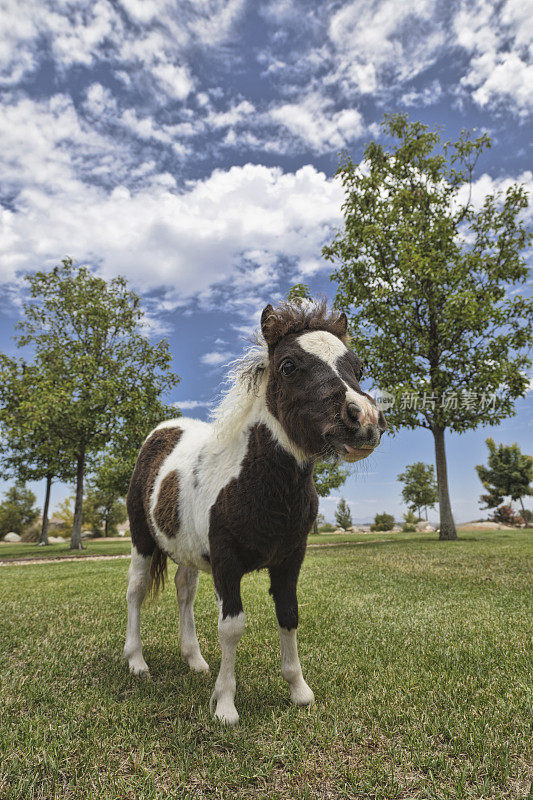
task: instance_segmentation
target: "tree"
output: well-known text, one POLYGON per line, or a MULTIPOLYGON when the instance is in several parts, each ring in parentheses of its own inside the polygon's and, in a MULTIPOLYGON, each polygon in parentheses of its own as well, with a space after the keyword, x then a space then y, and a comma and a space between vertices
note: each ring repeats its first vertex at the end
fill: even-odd
POLYGON ((328 496, 332 490, 340 487, 345 482, 348 475, 348 470, 344 469, 338 462, 320 461, 315 463, 313 475, 316 489, 319 496, 324 497, 328 496))
POLYGON ((25 527, 35 521, 38 515, 38 510, 34 507, 36 498, 34 493, 26 487, 24 482, 18 481, 4 493, 4 498, 0 506, 0 538, 12 531, 20 535, 25 527))
POLYGON ((32 345, 36 364, 47 364, 50 372, 57 376, 68 399, 61 409, 65 448, 74 455, 76 480, 76 493, 71 548, 81 549, 81 530, 85 473, 95 455, 113 443, 121 442, 128 431, 136 430, 136 438, 145 435, 155 423, 168 416, 169 409, 160 402, 161 393, 177 384, 178 378, 170 369, 171 356, 165 339, 153 346, 143 332, 144 317, 138 296, 130 290, 122 276, 107 282, 91 273, 86 266, 75 266, 71 259, 67 258, 50 272, 41 271, 27 277, 33 302, 24 304, 25 317, 18 327, 22 332, 18 339, 19 346, 32 345))
POLYGON ((0 424, 2 432, 0 443, 0 455, 5 473, 23 481, 29 480, 36 481, 45 480, 45 491, 40 538, 42 544, 48 544, 48 518, 51 487, 54 479, 69 480, 73 478, 71 454, 66 452, 63 430, 64 418, 61 408, 68 399, 59 379, 50 369, 50 363, 41 361, 37 364, 28 364, 25 360, 12 358, 0 353, 0 424))
POLYGON ((527 528, 532 527, 533 523, 533 513, 532 511, 528 509, 524 509, 521 514, 522 517, 527 528))
POLYGON ((527 345, 533 341, 533 304, 515 289, 526 280, 527 268, 521 253, 530 239, 520 215, 528 204, 524 187, 512 184, 503 195, 499 192, 487 195, 480 209, 473 208, 470 190, 478 157, 491 143, 486 134, 474 140, 464 131, 456 142, 442 141, 439 133, 418 122, 410 122, 405 114, 386 115, 381 129, 392 138, 390 149, 374 140, 367 145, 362 163, 356 165, 348 155, 342 157, 336 174, 345 188, 344 226, 322 254, 335 265, 331 277, 338 283, 335 304, 349 315, 354 349, 362 358, 371 377, 393 395, 394 405, 386 411, 390 427, 425 428, 434 436, 440 515, 440 539, 457 539, 449 496, 445 444, 445 431, 460 433, 489 423, 493 425, 514 413, 515 399, 526 394, 527 345))
POLYGON ((352 522, 351 513, 348 504, 344 498, 341 498, 337 506, 335 513, 335 518, 337 525, 341 528, 347 529, 352 526, 352 522))
POLYGON ((417 462, 407 466, 404 471, 398 475, 398 480, 404 483, 402 494, 403 499, 410 509, 417 512, 420 518, 420 512, 423 507, 426 509, 426 520, 427 518, 427 508, 433 508, 437 502, 438 494, 433 465, 417 462))
POLYGON ((370 530, 375 531, 388 531, 393 529, 394 525, 394 518, 392 515, 385 513, 375 515, 374 523, 370 526, 370 530))
POLYGON ((312 301, 312 297, 309 286, 307 284, 299 283, 292 286, 289 290, 286 296, 286 300, 291 303, 298 303, 304 301, 312 301))
POLYGON ((480 500, 486 504, 481 508, 494 508, 500 505, 506 497, 510 497, 512 501, 519 501, 523 512, 525 512, 522 498, 533 494, 530 485, 533 478, 533 457, 522 453, 517 443, 509 445, 500 444, 496 445, 493 439, 489 437, 485 440, 489 450, 488 467, 481 465, 476 466, 476 470, 481 481, 488 494, 481 495, 480 500))

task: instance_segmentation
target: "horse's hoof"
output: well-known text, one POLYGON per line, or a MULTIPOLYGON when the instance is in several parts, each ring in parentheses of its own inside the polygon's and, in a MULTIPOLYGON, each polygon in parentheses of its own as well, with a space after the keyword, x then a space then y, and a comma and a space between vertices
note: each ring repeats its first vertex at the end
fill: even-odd
POLYGON ((235 708, 232 710, 228 709, 228 710, 221 711, 217 710, 215 714, 215 718, 219 720, 223 724, 228 726, 233 727, 237 725, 239 721, 239 717, 238 713, 235 708))
POLYGON ((131 674, 137 677, 142 678, 149 678, 151 677, 149 669, 145 662, 139 663, 134 661, 129 663, 129 670, 131 674))
POLYGON ((195 658, 186 659, 188 665, 190 669, 194 672, 208 674, 210 670, 209 666, 203 657, 200 655, 199 657, 195 658))
POLYGON ((305 682, 300 686, 291 691, 291 701, 299 707, 304 707, 312 705, 315 701, 314 693, 305 682))
POLYGON ((216 695, 216 691, 214 691, 210 699, 209 705, 210 713, 213 714, 214 706, 216 702, 216 710, 214 713, 214 717, 220 721, 223 725, 233 726, 237 725, 239 721, 239 716, 234 704, 232 701, 219 700, 216 695))

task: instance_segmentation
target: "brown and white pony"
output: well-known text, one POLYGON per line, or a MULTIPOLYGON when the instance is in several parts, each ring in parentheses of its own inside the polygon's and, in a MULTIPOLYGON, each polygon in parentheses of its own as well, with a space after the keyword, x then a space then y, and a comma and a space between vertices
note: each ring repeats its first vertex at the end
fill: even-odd
POLYGON ((211 423, 182 418, 163 422, 149 435, 141 449, 131 481, 127 501, 132 540, 132 557, 128 577, 128 622, 124 654, 134 675, 148 674, 140 636, 140 608, 147 591, 164 579, 167 555, 179 565, 175 579, 179 608, 182 655, 193 671, 209 671, 199 648, 193 612, 199 570, 212 573, 219 610, 218 628, 222 659, 211 702, 217 718, 230 725, 239 721, 235 704, 235 654, 246 623, 239 589, 244 573, 267 568, 280 631, 282 677, 289 683, 292 702, 308 706, 315 698, 303 677, 297 651, 296 634, 298 615, 296 588, 308 533, 317 514, 318 502, 312 476, 314 460, 332 457, 354 461, 367 457, 378 444, 387 423, 372 398, 360 389, 361 361, 346 345, 347 316, 335 311, 328 312, 323 304, 266 306, 261 317, 262 338, 234 367, 229 388, 211 423))

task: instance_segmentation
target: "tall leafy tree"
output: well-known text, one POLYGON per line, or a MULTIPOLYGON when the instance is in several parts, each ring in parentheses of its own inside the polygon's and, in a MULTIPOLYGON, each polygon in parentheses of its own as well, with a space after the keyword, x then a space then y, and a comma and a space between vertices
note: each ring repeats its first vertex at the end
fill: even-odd
POLYGON ((345 498, 341 498, 337 506, 335 513, 335 519, 337 524, 342 528, 346 529, 353 525, 352 520, 350 509, 347 502, 345 498))
POLYGON ((486 442, 489 452, 487 466, 481 465, 476 466, 476 470, 487 494, 481 495, 480 500, 485 503, 485 508, 494 508, 502 504, 505 498, 509 496, 512 501, 519 501, 523 512, 525 512, 523 498, 532 494, 531 483, 533 479, 533 457, 522 453, 517 443, 506 445, 501 443, 497 446, 492 438, 487 438, 486 442))
POLYGON ((40 359, 38 363, 27 363, 22 359, 11 358, 4 354, 0 354, 0 456, 5 473, 24 481, 45 481, 45 491, 40 538, 42 544, 48 544, 48 521, 51 487, 54 479, 69 480, 73 479, 71 454, 67 452, 63 428, 64 420, 62 409, 68 397, 59 377, 50 370, 48 361, 40 359))
POLYGON ((404 471, 398 475, 398 480, 404 484, 402 491, 402 496, 404 501, 412 511, 416 510, 420 518, 422 508, 426 508, 426 520, 427 518, 427 508, 434 508, 438 499, 438 494, 433 465, 420 462, 416 462, 410 465, 407 465, 404 471))
POLYGON ((167 340, 152 344, 145 334, 143 313, 138 296, 128 288, 125 278, 119 277, 108 282, 95 275, 85 266, 77 266, 68 258, 49 272, 40 271, 27 277, 32 300, 24 305, 25 317, 19 325, 21 333, 18 338, 19 345, 33 347, 36 361, 50 364, 54 374, 60 377, 69 401, 62 408, 64 441, 75 462, 76 495, 71 545, 73 549, 81 549, 81 529, 85 473, 93 457, 114 442, 122 440, 130 429, 146 430, 161 416, 161 394, 177 383, 178 377, 170 369, 171 358, 167 340))
POLYGON ((490 142, 486 134, 473 140, 466 131, 455 142, 443 141, 439 133, 418 122, 410 122, 405 114, 387 115, 381 127, 391 145, 370 141, 360 164, 354 163, 348 155, 342 157, 336 174, 345 188, 344 225, 322 254, 335 265, 331 277, 337 284, 336 305, 348 313, 355 347, 376 384, 394 394, 396 401, 386 414, 391 427, 426 428, 434 437, 440 513, 440 539, 457 539, 449 495, 445 443, 445 431, 460 433, 487 424, 495 424, 514 413, 515 399, 526 394, 527 347, 533 339, 533 304, 516 290, 526 280, 527 268, 521 253, 530 239, 520 215, 528 204, 524 187, 512 184, 503 195, 498 192, 486 196, 480 208, 473 207, 470 193, 476 162, 490 142))

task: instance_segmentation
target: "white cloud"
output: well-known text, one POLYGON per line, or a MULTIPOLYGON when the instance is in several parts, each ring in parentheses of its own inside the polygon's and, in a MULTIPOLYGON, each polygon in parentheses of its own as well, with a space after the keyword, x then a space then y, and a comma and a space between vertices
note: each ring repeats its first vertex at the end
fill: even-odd
MULTIPOLYGON (((309 164, 294 173, 285 173, 279 168, 250 164, 217 171, 178 190, 173 175, 158 172, 154 163, 137 161, 136 152, 123 141, 111 141, 83 124, 69 99, 58 95, 45 104, 23 99, 0 108, 0 170, 13 198, 12 207, 3 209, 0 243, 0 280, 11 281, 17 272, 57 262, 65 254, 100 266, 103 275, 125 274, 140 289, 167 288, 167 309, 198 294, 208 298, 213 286, 230 282, 236 296, 252 296, 275 283, 281 263, 294 269, 315 259, 340 218, 342 187, 309 164)), ((100 91, 93 91, 92 104, 105 102, 100 91)))
POLYGON ((200 359, 203 364, 210 366, 218 366, 226 363, 233 357, 233 353, 226 351, 222 352, 214 351, 203 354, 200 359))
POLYGON ((364 127, 361 115, 356 109, 332 110, 331 103, 318 93, 311 93, 301 103, 288 103, 270 110, 270 118, 283 126, 292 134, 304 142, 307 146, 316 151, 320 152, 342 147, 348 142, 358 138, 364 133, 364 127))
POLYGON ((473 182, 471 188, 466 184, 461 187, 457 198, 460 203, 466 202, 469 196, 472 204, 475 208, 480 209, 486 196, 500 192, 503 194, 515 183, 523 184, 528 194, 529 200, 529 204, 523 215, 526 220, 533 220, 533 171, 527 170, 515 177, 504 177, 494 178, 486 173, 483 174, 473 182))
POLYGON ((96 62, 118 63, 117 74, 129 82, 134 72, 138 83, 146 83, 157 91, 160 101, 183 100, 188 97, 195 83, 188 64, 189 48, 193 42, 199 42, 204 46, 216 46, 230 37, 244 7, 244 0, 199 0, 177 4, 172 0, 120 0, 120 8, 109 0, 78 0, 74 3, 51 0, 27 0, 23 3, 7 0, 0 5, 0 83, 11 85, 18 83, 27 73, 35 70, 41 59, 50 53, 60 69, 65 70, 75 65, 91 66, 96 62))
POLYGON ((414 77, 433 63, 445 40, 445 34, 435 14, 436 0, 410 0, 404 3, 393 0, 357 0, 343 6, 331 16, 329 27, 329 38, 333 46, 337 77, 348 92, 354 89, 365 94, 376 92, 386 84, 401 83, 414 77))
POLYGON ((442 94, 442 86, 438 80, 434 80, 431 84, 419 91, 412 90, 403 94, 400 102, 406 106, 428 106, 440 101, 442 94))
POLYGON ((497 5, 489 0, 464 0, 454 19, 454 30, 457 44, 464 48, 471 58, 468 70, 460 84, 472 93, 473 100, 482 107, 495 105, 504 102, 523 116, 533 108, 533 7, 530 0, 505 0, 497 5))
POLYGON ((188 410, 196 409, 201 407, 210 408, 214 405, 214 401, 210 400, 179 400, 171 404, 175 407, 183 411, 188 410))
POLYGON ((206 123, 215 128, 233 126, 242 122, 254 114, 255 110, 254 106, 248 100, 242 100, 240 103, 236 103, 224 112, 217 112, 211 111, 206 118, 206 123))
POLYGON ((214 45, 218 44, 229 36, 234 26, 241 16, 246 4, 246 0, 194 0, 194 8, 196 12, 196 17, 190 24, 190 30, 203 44, 214 45))

